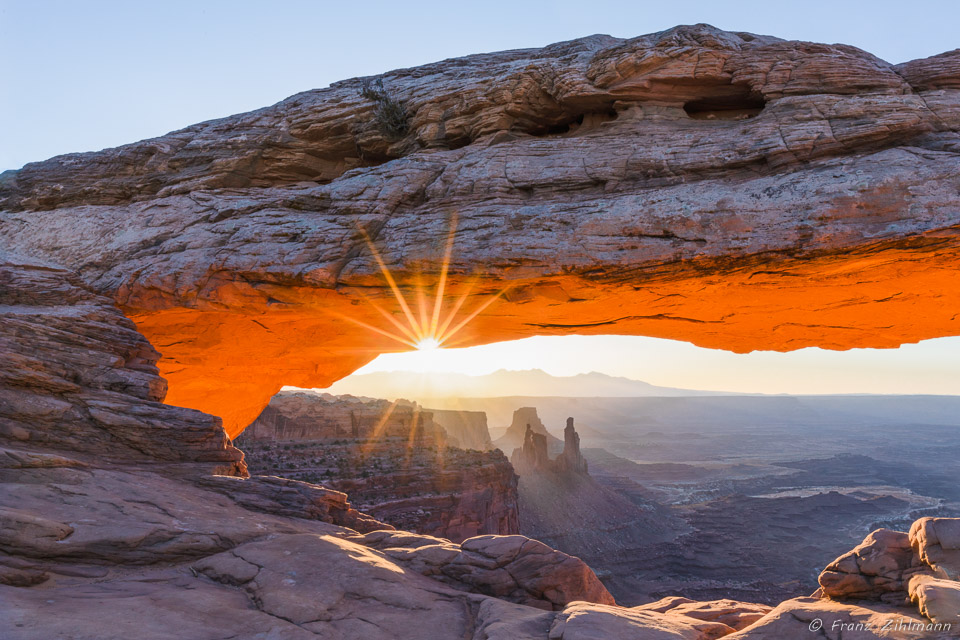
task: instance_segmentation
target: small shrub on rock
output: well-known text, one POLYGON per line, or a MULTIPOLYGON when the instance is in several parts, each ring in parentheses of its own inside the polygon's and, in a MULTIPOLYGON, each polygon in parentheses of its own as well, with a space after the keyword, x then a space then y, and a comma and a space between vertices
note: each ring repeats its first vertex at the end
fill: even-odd
POLYGON ((375 103, 374 118, 381 133, 389 139, 399 139, 405 136, 409 130, 409 115, 404 104, 390 96, 384 88, 382 77, 375 81, 365 80, 360 91, 361 96, 375 103))

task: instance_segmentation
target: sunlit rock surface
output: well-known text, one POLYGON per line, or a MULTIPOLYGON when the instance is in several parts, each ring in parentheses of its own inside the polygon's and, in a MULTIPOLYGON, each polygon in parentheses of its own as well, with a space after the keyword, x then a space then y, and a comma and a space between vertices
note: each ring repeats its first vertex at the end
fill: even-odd
POLYGON ((960 638, 960 581, 943 562, 952 558, 948 554, 953 547, 960 548, 960 518, 925 518, 914 521, 909 533, 879 529, 870 533, 859 546, 830 563, 819 577, 821 600, 799 599, 784 602, 768 616, 741 636, 745 638, 764 638, 786 633, 792 626, 801 631, 800 623, 814 624, 819 619, 825 631, 847 635, 858 633, 864 638, 960 638), (848 606, 839 610, 835 604, 842 601, 848 606))
POLYGON ((911 543, 925 564, 930 566, 939 576, 955 580, 960 580, 960 519, 950 518, 921 518, 912 525, 909 536, 911 543))
POLYGON ((473 591, 546 610, 562 610, 569 602, 580 600, 593 603, 614 605, 614 599, 589 567, 579 559, 555 550, 540 542, 520 535, 504 536, 477 536, 458 546, 442 539, 402 532, 374 531, 361 538, 363 544, 381 550, 396 561, 422 574, 464 590, 473 591))
POLYGON ((890 594, 893 599, 902 600, 910 577, 924 568, 917 551, 912 547, 908 534, 880 528, 867 536, 863 543, 848 553, 830 563, 819 576, 819 583, 824 594, 832 598, 881 598, 890 594))
POLYGON ((811 637, 836 638, 854 638, 858 640, 947 640, 957 637, 955 630, 939 628, 927 618, 920 615, 917 611, 874 602, 864 603, 841 603, 813 598, 796 598, 784 602, 754 624, 737 633, 725 636, 729 640, 772 640, 799 639, 811 637))
POLYGON ((547 333, 646 334, 729 350, 880 347, 959 333, 960 290, 952 285, 958 261, 960 190, 960 52, 894 66, 853 47, 794 42, 696 25, 631 39, 595 36, 535 49, 477 55, 384 74, 384 87, 410 110, 409 135, 387 141, 372 118, 373 104, 359 95, 359 78, 299 94, 269 108, 196 125, 155 139, 94 153, 73 154, 30 165, 0 177, 0 245, 74 269, 99 292, 114 298, 163 356, 159 366, 171 385, 167 401, 221 416, 230 436, 254 419, 282 384, 323 388, 384 351, 406 347, 345 318, 396 331, 366 300, 374 299, 406 323, 358 229, 365 228, 412 304, 416 283, 434 284, 452 216, 459 215, 447 295, 468 294, 461 317, 507 286, 510 290, 455 336, 461 346, 547 333))

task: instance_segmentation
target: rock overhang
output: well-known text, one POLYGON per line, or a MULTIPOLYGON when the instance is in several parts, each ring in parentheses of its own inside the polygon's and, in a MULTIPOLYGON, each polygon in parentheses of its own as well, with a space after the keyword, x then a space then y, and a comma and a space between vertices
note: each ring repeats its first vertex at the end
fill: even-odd
POLYGON ((400 344, 344 319, 384 325, 368 297, 400 315, 360 230, 368 233, 410 301, 417 286, 435 282, 451 220, 457 219, 449 289, 451 302, 470 288, 466 310, 506 288, 506 293, 457 335, 463 346, 540 334, 605 333, 652 335, 728 350, 882 347, 960 333, 960 296, 952 285, 960 262, 960 51, 893 66, 853 47, 792 42, 695 25, 628 40, 596 36, 539 49, 480 55, 384 74, 385 86, 410 109, 410 133, 402 140, 387 140, 376 130, 356 79, 295 96, 272 107, 207 123, 114 150, 56 158, 4 176, 0 185, 2 245, 74 269, 98 291, 111 296, 164 356, 158 366, 171 385, 167 401, 221 415, 231 436, 252 420, 281 384, 323 387, 400 344), (754 112, 710 117, 712 107, 741 107, 748 99, 754 112))

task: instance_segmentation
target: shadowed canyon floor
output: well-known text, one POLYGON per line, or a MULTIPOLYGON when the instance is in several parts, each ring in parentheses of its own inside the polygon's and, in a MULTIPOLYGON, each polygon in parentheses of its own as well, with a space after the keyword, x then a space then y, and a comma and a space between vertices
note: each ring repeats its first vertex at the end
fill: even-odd
MULTIPOLYGON (((489 412, 495 434, 506 421, 511 425, 495 443, 513 447, 509 434, 518 420, 512 407, 527 407, 519 418, 559 434, 563 416, 576 414, 591 478, 549 478, 520 475, 521 532, 587 560, 621 603, 640 604, 666 596, 708 599, 728 597, 774 604, 784 599, 814 592, 821 568, 878 526, 904 530, 919 516, 960 517, 960 490, 955 480, 960 471, 960 398, 927 396, 809 397, 741 396, 737 397, 565 398, 545 397, 432 399, 431 403, 489 412)), ((562 446, 558 437, 550 436, 554 457, 562 446)))
POLYGON ((479 55, 383 74, 384 87, 409 109, 405 135, 385 135, 358 78, 294 96, 278 104, 115 149, 57 157, 0 175, 0 602, 0 629, 13 640, 156 638, 435 638, 588 640, 597 638, 750 639, 807 637, 811 620, 824 620, 827 638, 837 624, 861 626, 843 638, 950 638, 960 626, 960 519, 922 518, 903 531, 877 531, 827 565, 818 594, 767 606, 726 600, 693 603, 674 598, 623 608, 583 560, 522 535, 481 535, 457 542, 394 529, 351 506, 346 494, 317 484, 250 474, 232 438, 257 417, 282 385, 324 388, 384 351, 401 348, 382 331, 424 330, 446 246, 454 246, 440 316, 454 326, 501 294, 449 341, 467 345, 538 334, 615 333, 670 337, 728 350, 883 347, 960 332, 958 205, 960 201, 960 50, 894 66, 852 47, 795 42, 695 25, 626 40, 598 35, 542 48, 479 55), (400 309, 376 255, 415 309, 400 309))

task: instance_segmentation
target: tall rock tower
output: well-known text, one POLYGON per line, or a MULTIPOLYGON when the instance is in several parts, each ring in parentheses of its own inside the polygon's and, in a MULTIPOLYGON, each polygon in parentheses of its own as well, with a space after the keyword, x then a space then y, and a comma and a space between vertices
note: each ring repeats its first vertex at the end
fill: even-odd
POLYGON ((574 427, 574 418, 568 417, 564 431, 564 448, 562 452, 558 457, 556 461, 556 466, 558 471, 562 472, 584 474, 588 473, 586 460, 584 459, 580 450, 580 438, 574 427))
POLYGON ((522 475, 527 473, 542 472, 548 469, 551 463, 548 456, 546 435, 535 432, 527 423, 522 447, 515 449, 511 457, 511 462, 518 474, 522 475))

